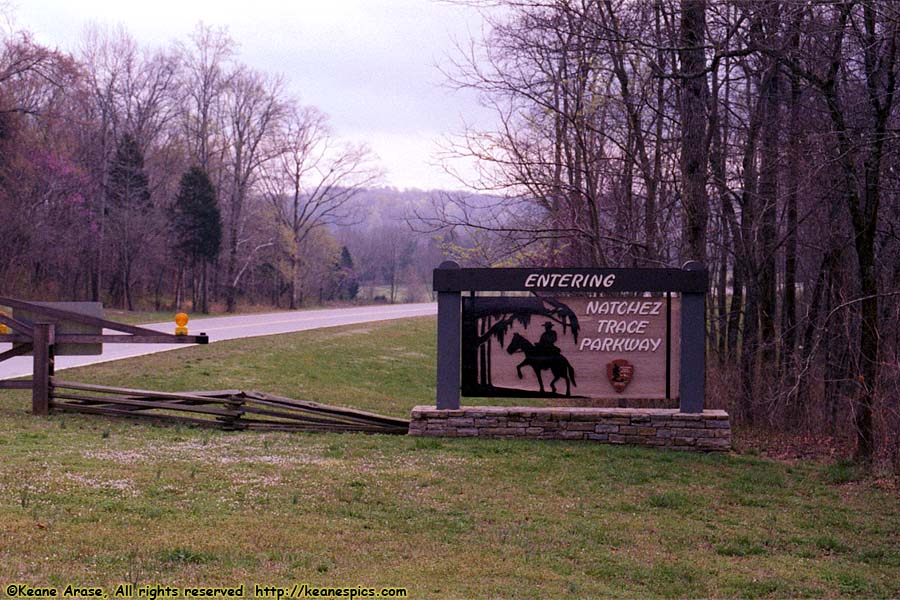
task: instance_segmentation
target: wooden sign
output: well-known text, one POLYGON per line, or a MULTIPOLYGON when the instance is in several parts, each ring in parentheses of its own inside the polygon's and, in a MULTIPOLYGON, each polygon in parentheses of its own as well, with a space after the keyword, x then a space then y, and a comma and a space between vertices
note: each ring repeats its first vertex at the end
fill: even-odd
POLYGON ((677 398, 680 412, 702 413, 705 399, 706 295, 709 274, 702 264, 689 260, 682 268, 463 268, 448 260, 434 270, 433 287, 438 300, 436 408, 453 410, 460 407, 460 395, 474 396, 626 398, 677 398), (515 296, 497 296, 495 292, 515 292, 515 296))
POLYGON ((660 399, 679 397, 680 297, 670 294, 643 294, 631 293, 593 296, 473 297, 462 299, 462 394, 468 396, 553 397, 660 399))

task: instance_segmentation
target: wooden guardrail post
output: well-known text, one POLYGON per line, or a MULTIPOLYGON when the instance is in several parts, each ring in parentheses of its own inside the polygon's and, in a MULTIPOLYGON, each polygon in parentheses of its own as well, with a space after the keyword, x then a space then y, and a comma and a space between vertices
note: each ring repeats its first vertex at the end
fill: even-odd
POLYGON ((33 371, 32 394, 32 414, 37 415, 48 415, 50 411, 50 379, 52 372, 52 346, 54 342, 55 327, 53 323, 33 323, 33 371))

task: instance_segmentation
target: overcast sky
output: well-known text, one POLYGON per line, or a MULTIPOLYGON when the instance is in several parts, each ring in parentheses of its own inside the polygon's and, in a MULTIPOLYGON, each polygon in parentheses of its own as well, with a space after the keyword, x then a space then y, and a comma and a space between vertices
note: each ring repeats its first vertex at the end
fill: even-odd
POLYGON ((14 0, 13 7, 17 27, 31 31, 39 42, 70 51, 75 48, 84 26, 91 22, 110 25, 122 24, 142 44, 164 46, 177 39, 184 41, 199 21, 215 27, 226 26, 239 45, 239 59, 260 70, 283 74, 302 103, 314 105, 330 115, 333 128, 344 139, 366 142, 378 154, 387 173, 384 184, 403 187, 458 189, 462 186, 433 163, 442 137, 460 130, 463 121, 487 123, 489 116, 478 108, 473 95, 447 89, 435 64, 445 64, 454 51, 454 41, 464 42, 481 34, 481 17, 470 8, 423 0, 256 0, 236 2, 231 0, 75 0, 14 0))

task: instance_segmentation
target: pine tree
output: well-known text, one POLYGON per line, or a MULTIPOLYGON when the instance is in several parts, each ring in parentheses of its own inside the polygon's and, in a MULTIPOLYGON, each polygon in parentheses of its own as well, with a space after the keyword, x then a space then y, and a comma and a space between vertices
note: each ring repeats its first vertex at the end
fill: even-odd
POLYGON ((354 266, 352 257, 347 246, 342 246, 341 251, 340 264, 340 268, 343 269, 353 270, 354 266))
POLYGON ((124 134, 117 147, 109 172, 109 197, 114 210, 142 213, 148 212, 150 206, 150 195, 148 178, 144 170, 144 157, 134 137, 129 134, 124 134))
POLYGON ((215 259, 220 251, 222 236, 222 221, 216 198, 216 191, 207 173, 200 168, 195 166, 188 170, 181 178, 178 195, 176 199, 173 224, 177 239, 178 251, 201 266, 201 287, 200 307, 203 313, 209 313, 207 270, 209 263, 215 259))
POLYGON ((148 177, 144 169, 144 158, 138 143, 132 135, 125 133, 119 141, 115 154, 109 166, 108 192, 109 204, 107 208, 114 237, 114 244, 118 257, 118 268, 111 282, 111 293, 121 307, 134 310, 132 294, 132 274, 134 265, 144 246, 145 240, 153 226, 150 216, 152 208, 148 177))
POLYGON ((334 266, 335 292, 334 296, 338 299, 345 300, 355 300, 358 294, 359 286, 358 275, 355 270, 353 260, 349 250, 346 246, 342 246, 339 259, 334 266))

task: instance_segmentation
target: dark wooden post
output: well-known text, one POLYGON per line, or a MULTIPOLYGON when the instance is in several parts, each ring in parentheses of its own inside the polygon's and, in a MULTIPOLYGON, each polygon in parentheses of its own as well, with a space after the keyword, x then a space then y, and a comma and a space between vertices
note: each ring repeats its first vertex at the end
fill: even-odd
POLYGON ((34 323, 33 330, 33 371, 32 394, 32 414, 37 415, 48 415, 50 411, 50 380, 52 365, 52 346, 54 342, 55 326, 51 323, 34 323))
MULTIPOLYGON (((457 291, 450 292, 438 291, 437 366, 436 408, 441 409, 460 409, 460 363, 461 341, 461 293, 457 291)), ((445 261, 437 269, 459 269, 459 265, 452 261, 445 261)))
MULTIPOLYGON (((680 390, 679 411, 686 413, 701 413, 704 409, 705 387, 705 372, 706 320, 705 293, 685 293, 681 296, 681 345, 680 368, 680 390)), ((691 261, 684 265, 683 270, 702 271, 706 268, 699 262, 691 261)))

